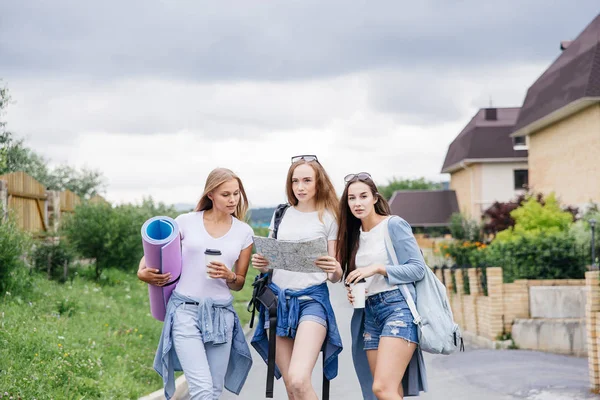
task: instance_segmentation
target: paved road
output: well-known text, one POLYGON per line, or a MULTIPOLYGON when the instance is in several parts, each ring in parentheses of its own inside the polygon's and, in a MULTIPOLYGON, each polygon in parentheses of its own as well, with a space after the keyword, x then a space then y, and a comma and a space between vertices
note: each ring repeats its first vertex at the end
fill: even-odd
MULTIPOLYGON (((587 359, 555 355, 537 352, 510 350, 503 351, 468 349, 464 353, 448 356, 439 356, 425 355, 430 390, 419 397, 424 400, 460 399, 487 400, 523 399, 538 400, 557 400, 598 398, 589 394, 587 359)), ((359 385, 353 369, 349 345, 351 341, 349 326, 352 310, 345 300, 344 288, 340 285, 331 286, 332 300, 343 341, 348 347, 341 353, 339 363, 339 375, 331 384, 331 400, 362 400, 359 385)), ((253 350, 255 357, 253 368, 240 397, 225 392, 220 399, 227 400, 241 399, 248 400, 263 400, 264 396, 266 366, 253 350)), ((319 359, 313 375, 313 384, 319 394, 321 389, 321 372, 319 359)), ((275 387, 275 399, 287 399, 283 384, 280 380, 275 387)))

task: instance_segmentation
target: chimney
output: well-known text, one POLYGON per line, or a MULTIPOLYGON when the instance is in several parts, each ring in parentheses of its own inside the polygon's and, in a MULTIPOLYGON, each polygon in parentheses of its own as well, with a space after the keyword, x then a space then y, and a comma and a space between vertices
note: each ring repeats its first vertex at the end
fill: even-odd
POLYGON ((497 108, 486 108, 485 111, 485 120, 488 121, 496 121, 497 119, 497 108))
POLYGON ((573 41, 569 40, 565 41, 561 41, 560 44, 560 50, 562 51, 566 50, 573 41))

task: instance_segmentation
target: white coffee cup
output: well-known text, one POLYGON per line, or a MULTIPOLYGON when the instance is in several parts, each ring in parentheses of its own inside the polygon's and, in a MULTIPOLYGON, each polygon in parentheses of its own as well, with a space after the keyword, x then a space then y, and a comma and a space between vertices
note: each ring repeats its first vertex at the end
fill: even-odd
POLYGON ((205 255, 205 261, 207 268, 206 267, 207 273, 207 278, 210 279, 216 279, 211 277, 208 273, 208 265, 213 261, 221 261, 221 258, 222 254, 220 250, 214 249, 206 249, 204 253, 205 255))
POLYGON ((366 287, 366 283, 364 281, 351 284, 351 292, 354 298, 353 307, 356 309, 365 307, 366 287))

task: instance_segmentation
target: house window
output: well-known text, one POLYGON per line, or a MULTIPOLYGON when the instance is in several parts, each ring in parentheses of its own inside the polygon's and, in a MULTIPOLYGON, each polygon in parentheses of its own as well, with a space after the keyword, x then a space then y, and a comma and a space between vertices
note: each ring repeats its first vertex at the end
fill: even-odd
POLYGON ((525 136, 516 136, 518 137, 513 137, 513 149, 516 150, 526 150, 528 149, 527 142, 527 137, 525 136))
POLYGON ((517 190, 526 189, 528 185, 528 170, 526 169, 523 169, 519 170, 514 170, 514 189, 517 190))

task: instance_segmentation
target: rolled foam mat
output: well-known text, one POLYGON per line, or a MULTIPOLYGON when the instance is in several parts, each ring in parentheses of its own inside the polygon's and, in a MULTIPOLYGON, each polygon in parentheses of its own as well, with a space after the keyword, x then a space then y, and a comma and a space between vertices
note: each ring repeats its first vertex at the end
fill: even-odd
POLYGON ((158 216, 148 219, 143 225, 141 231, 145 260, 147 266, 151 268, 157 268, 162 273, 171 272, 171 280, 164 286, 160 287, 148 284, 151 315, 159 321, 164 321, 168 301, 180 277, 182 265, 181 244, 178 226, 174 219, 164 216, 158 216))

